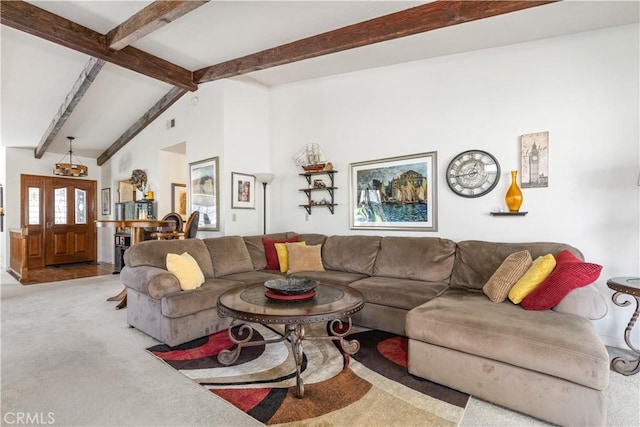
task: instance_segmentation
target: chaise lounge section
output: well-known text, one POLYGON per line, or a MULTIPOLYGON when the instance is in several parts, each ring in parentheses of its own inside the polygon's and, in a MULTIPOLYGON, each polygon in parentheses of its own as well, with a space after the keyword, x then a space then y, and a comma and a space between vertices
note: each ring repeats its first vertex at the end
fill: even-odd
POLYGON ((258 236, 228 236, 216 238, 141 242, 125 252, 125 265, 120 278, 129 291, 127 318, 129 324, 172 347, 228 327, 230 320, 217 317, 217 298, 228 289, 260 283, 287 274, 277 270, 269 270, 264 238, 279 241, 296 239, 310 245, 321 245, 321 267, 289 274, 294 277, 307 277, 330 285, 354 287, 365 296, 365 308, 354 316, 353 321, 359 325, 409 337, 409 372, 413 374, 521 412, 561 425, 605 425, 606 406, 603 393, 608 383, 609 362, 607 352, 589 320, 606 315, 606 301, 593 285, 572 290, 553 310, 528 311, 509 301, 494 303, 481 291, 484 285, 510 254, 527 249, 532 257, 568 251, 582 259, 580 251, 569 245, 558 243, 504 243, 471 241, 455 242, 444 238, 380 236, 330 236, 289 232, 258 236), (185 252, 194 257, 205 278, 204 285, 194 290, 182 291, 177 278, 166 270, 166 254, 185 252))

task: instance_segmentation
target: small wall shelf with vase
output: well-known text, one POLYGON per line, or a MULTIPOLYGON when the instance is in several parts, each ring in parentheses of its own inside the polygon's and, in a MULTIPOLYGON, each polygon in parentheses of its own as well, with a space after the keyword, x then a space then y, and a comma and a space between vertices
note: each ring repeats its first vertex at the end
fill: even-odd
POLYGON ((307 197, 307 203, 298 206, 305 208, 308 214, 311 214, 312 207, 326 206, 333 215, 336 205, 334 197, 334 192, 337 188, 334 181, 334 174, 338 172, 334 170, 321 170, 319 171, 309 171, 298 174, 306 178, 309 187, 298 190, 304 192, 307 197), (313 193, 322 192, 320 191, 328 192, 330 196, 330 200, 327 202, 315 202, 312 198, 313 193), (315 183, 319 180, 311 180, 316 177, 321 175, 327 175, 330 181, 329 186, 323 185, 318 185, 315 183))

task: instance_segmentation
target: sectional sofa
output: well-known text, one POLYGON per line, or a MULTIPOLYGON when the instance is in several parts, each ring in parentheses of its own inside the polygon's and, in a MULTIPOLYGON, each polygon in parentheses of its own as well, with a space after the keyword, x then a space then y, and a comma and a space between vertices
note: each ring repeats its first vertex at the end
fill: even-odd
POLYGON ((288 232, 259 236, 228 236, 215 238, 141 242, 127 250, 120 281, 128 288, 127 320, 130 325, 171 346, 210 334, 227 327, 231 320, 217 316, 216 301, 225 290, 283 277, 279 270, 266 270, 269 254, 265 253, 264 237, 276 240, 297 239, 311 246, 321 245, 321 271, 298 271, 290 275, 314 279, 329 285, 354 287, 365 296, 366 305, 353 319, 356 324, 409 337, 408 370, 412 374, 559 425, 606 425, 606 403, 603 391, 609 383, 609 357, 590 320, 606 315, 606 301, 593 284, 571 291, 554 309, 530 311, 507 300, 500 303, 492 302, 481 290, 508 256, 526 249, 533 258, 568 251, 582 259, 581 251, 569 245, 560 243, 504 243, 473 241, 455 242, 447 239, 430 237, 332 236, 288 232), (182 291, 176 276, 166 270, 166 254, 190 254, 197 262, 206 280, 202 286, 194 290, 182 291))

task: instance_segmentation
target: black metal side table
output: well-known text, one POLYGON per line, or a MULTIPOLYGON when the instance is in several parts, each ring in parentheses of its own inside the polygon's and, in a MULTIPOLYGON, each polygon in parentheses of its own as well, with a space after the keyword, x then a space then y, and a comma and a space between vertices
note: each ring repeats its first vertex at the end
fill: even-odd
POLYGON ((615 371, 624 375, 632 375, 640 372, 640 350, 634 347, 631 341, 631 332, 639 316, 640 310, 640 277, 615 277, 607 280, 607 286, 612 290, 616 291, 612 297, 612 301, 618 306, 625 307, 632 303, 629 299, 622 301, 619 299, 625 295, 633 297, 636 302, 636 308, 625 330, 624 337, 626 343, 629 347, 637 356, 635 359, 627 360, 621 357, 614 358, 611 363, 611 368, 615 371))

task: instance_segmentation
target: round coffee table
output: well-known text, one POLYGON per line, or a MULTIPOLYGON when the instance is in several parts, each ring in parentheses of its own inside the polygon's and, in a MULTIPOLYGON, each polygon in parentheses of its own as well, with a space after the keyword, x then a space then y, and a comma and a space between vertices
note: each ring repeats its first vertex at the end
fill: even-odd
POLYGON ((248 347, 280 342, 286 340, 290 342, 296 366, 296 396, 300 398, 304 397, 304 384, 300 376, 303 358, 302 339, 326 339, 338 341, 342 350, 348 355, 355 354, 361 346, 357 340, 346 341, 344 338, 352 328, 351 315, 364 308, 364 298, 359 291, 346 287, 337 287, 319 284, 315 289, 316 295, 306 300, 280 300, 269 298, 265 295, 266 288, 261 284, 227 291, 220 296, 217 305, 218 312, 221 317, 230 317, 234 319, 228 330, 230 340, 236 344, 235 348, 221 351, 218 356, 218 362, 226 366, 233 364, 238 358, 243 347, 248 347), (269 340, 251 341, 254 330, 250 323, 269 324, 281 324, 285 326, 285 332, 282 337, 269 340), (304 324, 330 322, 327 336, 305 336, 304 324))

